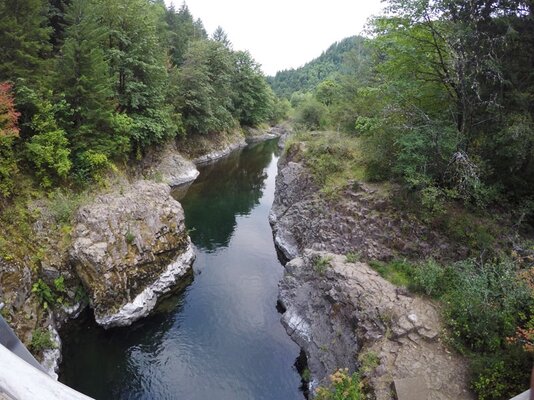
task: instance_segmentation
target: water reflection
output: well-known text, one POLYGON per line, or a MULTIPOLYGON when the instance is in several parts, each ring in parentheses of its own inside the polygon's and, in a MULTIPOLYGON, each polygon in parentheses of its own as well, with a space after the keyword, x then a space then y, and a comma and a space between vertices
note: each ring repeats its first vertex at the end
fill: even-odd
POLYGON ((208 251, 227 246, 236 225, 236 216, 249 214, 253 207, 259 204, 259 200, 262 196, 267 176, 265 169, 271 161, 272 155, 279 149, 274 141, 260 143, 237 152, 218 162, 204 166, 200 170, 201 174, 198 180, 188 189, 185 198, 180 188, 175 191, 175 197, 180 198, 183 206, 187 210, 186 217, 186 225, 195 227, 190 235, 196 246, 208 251))

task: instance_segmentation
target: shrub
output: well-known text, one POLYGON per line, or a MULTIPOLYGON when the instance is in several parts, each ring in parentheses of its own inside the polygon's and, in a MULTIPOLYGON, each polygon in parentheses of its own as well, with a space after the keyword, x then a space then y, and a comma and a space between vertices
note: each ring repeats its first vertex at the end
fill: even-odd
POLYGON ((514 335, 516 327, 524 323, 523 319, 528 315, 533 299, 529 290, 523 282, 518 278, 515 266, 510 260, 478 265, 473 261, 467 261, 457 264, 458 274, 454 287, 444 296, 445 304, 445 316, 453 338, 460 348, 464 347, 475 352, 492 352, 501 349, 505 343, 506 338, 514 335))
POLYGON ((346 262, 351 263, 355 263, 361 260, 361 254, 358 252, 349 252, 345 255, 346 261, 346 262))
POLYGON ((316 257, 314 261, 314 267, 315 271, 321 275, 322 275, 326 272, 327 268, 331 266, 330 262, 332 261, 332 257, 316 257))
POLYGON ((340 369, 330 376, 330 380, 331 382, 330 387, 320 387, 317 389, 315 399, 320 400, 364 400, 364 395, 362 392, 362 386, 360 382, 360 378, 358 374, 349 375, 347 369, 340 369))
POLYGON ((315 99, 311 98, 312 99, 308 99, 298 106, 297 113, 296 122, 303 125, 309 129, 315 130, 325 126, 326 124, 325 120, 326 120, 327 109, 324 105, 315 99))
POLYGON ((36 328, 32 333, 32 337, 31 341, 30 346, 32 350, 38 352, 43 350, 55 348, 56 346, 52 340, 50 331, 42 328, 36 328))
POLYGON ((44 309, 49 309, 47 308, 55 303, 55 297, 50 287, 40 278, 32 287, 32 291, 37 297, 42 305, 44 309))
POLYGON ((525 390, 527 384, 529 380, 532 363, 532 357, 518 346, 513 346, 492 354, 487 354, 474 356, 471 364, 472 374, 472 388, 477 394, 479 400, 494 400, 509 399, 525 390))

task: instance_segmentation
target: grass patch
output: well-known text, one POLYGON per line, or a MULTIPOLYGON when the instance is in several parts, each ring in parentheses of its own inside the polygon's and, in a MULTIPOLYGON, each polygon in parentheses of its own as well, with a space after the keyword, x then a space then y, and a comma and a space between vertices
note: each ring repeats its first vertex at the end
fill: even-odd
POLYGON ((319 257, 315 258, 314 263, 314 268, 317 273, 321 275, 324 275, 326 271, 331 265, 332 257, 327 256, 329 257, 319 257))
POLYGON ((31 349, 35 352, 38 352, 49 349, 52 349, 56 347, 52 339, 50 331, 46 329, 40 328, 36 328, 32 333, 32 337, 30 345, 31 349))
POLYGON ((413 278, 415 266, 405 260, 396 260, 386 263, 378 261, 370 261, 369 265, 385 279, 397 286, 402 286, 408 288, 413 286, 413 278))
POLYGON ((342 133, 332 132, 301 132, 292 136, 286 146, 288 153, 296 143, 303 143, 304 153, 304 161, 314 177, 315 180, 320 187, 323 194, 329 197, 336 196, 347 184, 350 180, 366 180, 365 169, 362 158, 359 138, 342 133))

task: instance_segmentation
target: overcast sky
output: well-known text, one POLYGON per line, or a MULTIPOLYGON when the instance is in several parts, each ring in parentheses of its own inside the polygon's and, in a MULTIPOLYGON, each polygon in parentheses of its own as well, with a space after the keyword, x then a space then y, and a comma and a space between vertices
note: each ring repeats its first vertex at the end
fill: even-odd
MULTIPOLYGON (((211 34, 220 25, 226 32, 235 50, 249 50, 252 55, 262 66, 263 71, 268 75, 273 75, 280 70, 299 67, 317 57, 333 43, 347 37, 361 32, 368 17, 379 12, 381 8, 380 0, 223 0, 187 0, 186 3, 194 17, 202 20, 207 31, 211 34)), ((178 9, 183 0, 165 0, 169 5, 172 1, 178 9)))

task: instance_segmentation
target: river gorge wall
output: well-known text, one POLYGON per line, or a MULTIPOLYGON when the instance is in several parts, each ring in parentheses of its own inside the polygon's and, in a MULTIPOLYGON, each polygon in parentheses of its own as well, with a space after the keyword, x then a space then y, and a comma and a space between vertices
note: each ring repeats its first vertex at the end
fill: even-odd
POLYGON ((360 371, 368 387, 379 400, 391 399, 395 388, 400 399, 402 388, 411 385, 412 394, 420 390, 422 398, 449 400, 473 398, 469 391, 466 364, 462 358, 448 351, 440 336, 442 327, 438 311, 432 302, 413 295, 403 288, 396 287, 385 280, 366 263, 358 260, 388 260, 401 256, 414 256, 423 257, 431 254, 463 252, 462 248, 455 247, 425 226, 416 223, 393 209, 387 197, 377 187, 359 182, 349 182, 340 199, 328 200, 321 193, 306 165, 302 149, 299 144, 293 144, 280 159, 274 201, 270 216, 275 244, 289 261, 285 267, 285 273, 280 285, 279 303, 285 311, 281 319, 287 331, 306 353, 310 378, 308 385, 312 397, 317 386, 328 384, 328 377, 340 368, 347 368, 351 372, 360 371))

